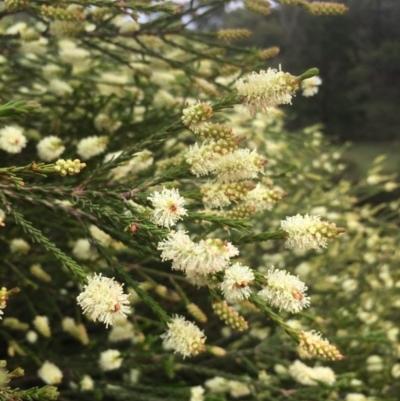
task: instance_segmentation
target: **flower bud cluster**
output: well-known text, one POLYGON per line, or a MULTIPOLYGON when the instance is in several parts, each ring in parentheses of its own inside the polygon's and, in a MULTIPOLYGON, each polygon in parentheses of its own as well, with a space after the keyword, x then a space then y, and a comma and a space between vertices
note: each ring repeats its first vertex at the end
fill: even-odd
POLYGON ((322 334, 311 330, 311 332, 301 332, 299 335, 299 346, 309 352, 310 354, 317 355, 324 358, 334 360, 340 360, 344 358, 336 346, 330 344, 328 340, 322 338, 322 334))
POLYGON ((20 10, 24 8, 29 4, 29 0, 5 0, 4 2, 7 9, 11 11, 16 11, 20 10))
POLYGON ((20 38, 25 42, 30 42, 39 40, 41 37, 40 33, 34 29, 28 28, 30 29, 22 30, 20 32, 20 38))
POLYGON ((78 159, 73 160, 69 159, 65 160, 63 159, 59 159, 55 164, 54 171, 59 172, 61 176, 65 177, 67 175, 72 175, 80 173, 80 171, 87 165, 84 163, 80 163, 82 162, 78 159))
POLYGON ((3 313, 2 308, 3 310, 6 306, 8 298, 8 292, 6 288, 4 287, 2 287, 0 291, 0 320, 3 313))
POLYGON ((256 207, 252 205, 243 204, 245 205, 240 205, 227 212, 226 215, 228 218, 235 219, 241 219, 249 217, 255 213, 256 211, 256 207))
POLYGON ((266 60, 274 57, 278 55, 280 51, 279 47, 271 47, 260 51, 259 56, 262 60, 266 60))
POLYGON ((269 210, 273 207, 272 206, 281 201, 287 194, 279 188, 269 188, 259 183, 258 183, 253 190, 249 191, 244 201, 247 205, 251 205, 255 207, 256 211, 269 210))
POLYGON ((7 299, 8 301, 8 290, 4 287, 2 287, 0 291, 0 308, 3 309, 6 305, 7 299))
POLYGON ((40 264, 36 263, 36 264, 31 265, 30 269, 30 273, 39 279, 45 282, 50 282, 52 281, 52 277, 44 270, 43 269, 40 264))
POLYGON ((71 9, 68 9, 51 6, 42 5, 40 11, 43 16, 49 18, 64 21, 79 21, 84 19, 84 14, 79 10, 75 8, 71 9))
POLYGON ((297 5, 304 4, 305 2, 305 0, 277 0, 278 3, 285 5, 297 5))
POLYGON ((252 11, 258 14, 265 16, 269 15, 271 12, 270 6, 271 6, 270 2, 267 0, 245 0, 244 3, 245 7, 250 11, 252 11))
POLYGON ((200 128, 202 123, 204 123, 207 119, 211 118, 213 114, 213 110, 211 106, 204 102, 200 102, 183 110, 182 123, 196 133, 200 128))
POLYGON ((214 312, 218 315, 218 317, 228 325, 233 328, 239 331, 248 330, 248 324, 246 320, 236 311, 235 311, 233 307, 229 306, 226 301, 221 301, 219 302, 213 302, 213 308, 214 312))
POLYGON ((89 338, 85 327, 82 323, 80 324, 76 324, 75 320, 73 318, 69 317, 65 317, 62 321, 62 329, 73 337, 79 341, 84 345, 88 345, 89 343, 89 338))
POLYGON ((193 303, 191 303, 185 306, 188 311, 195 319, 201 323, 206 323, 208 319, 204 312, 195 304, 193 303))
POLYGON ((229 184, 209 183, 205 184, 201 189, 203 196, 203 203, 209 208, 222 207, 228 205, 232 202, 236 202, 245 199, 249 192, 255 187, 254 184, 249 181, 238 181, 240 182, 227 183, 229 184))
POLYGON ((29 328, 29 324, 22 322, 17 318, 13 317, 5 317, 3 321, 3 327, 7 327, 13 330, 18 331, 27 331, 29 328))
POLYGON ((227 351, 221 347, 217 346, 208 346, 207 349, 207 351, 214 355, 218 357, 224 357, 227 353, 227 351))
POLYGON ((306 9, 312 14, 317 16, 326 15, 341 15, 348 11, 348 7, 347 7, 343 4, 339 3, 335 3, 321 2, 317 1, 312 3, 307 4, 306 9))
POLYGON ((64 20, 53 20, 50 25, 50 31, 51 35, 57 38, 64 38, 75 37, 79 35, 82 31, 84 27, 82 23, 76 21, 64 20))
POLYGON ((44 316, 36 315, 33 321, 33 324, 37 331, 42 335, 47 338, 51 338, 51 330, 48 317, 44 316))
POLYGON ((220 29, 222 30, 217 31, 217 37, 219 40, 226 41, 236 40, 243 39, 250 37, 252 34, 251 30, 245 29, 220 29))
POLYGON ((218 141, 214 142, 211 144, 211 148, 212 152, 217 153, 221 155, 224 155, 232 152, 238 149, 238 145, 237 145, 240 140, 240 138, 234 137, 226 139, 219 139, 218 141))
POLYGON ((233 65, 225 64, 220 67, 219 75, 222 77, 229 77, 237 73, 238 73, 238 67, 237 67, 233 65))
POLYGON ((209 122, 205 122, 201 127, 196 133, 198 135, 206 139, 215 139, 213 140, 233 138, 234 135, 232 127, 224 124, 215 123, 209 122))

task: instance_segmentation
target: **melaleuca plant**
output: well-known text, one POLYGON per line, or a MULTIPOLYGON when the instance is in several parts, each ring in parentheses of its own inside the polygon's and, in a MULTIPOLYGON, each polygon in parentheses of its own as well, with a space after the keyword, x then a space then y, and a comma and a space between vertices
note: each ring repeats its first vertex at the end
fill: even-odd
MULTIPOLYGON (((195 21, 226 5, 223 0, 182 6, 172 3, 88 1, 58 2, 7 0, 1 13, 1 72, 0 183, 2 268, 1 285, 2 336, 6 343, 8 366, 23 367, 29 375, 2 372, 0 396, 7 400, 55 399, 59 390, 61 399, 209 400, 246 399, 274 399, 285 394, 299 400, 342 397, 353 393, 351 379, 360 380, 353 364, 341 365, 350 357, 324 338, 328 333, 339 340, 334 318, 330 324, 331 306, 319 309, 312 297, 322 297, 317 279, 308 283, 295 268, 299 257, 312 264, 338 243, 344 250, 347 242, 335 239, 345 231, 342 211, 356 210, 356 195, 344 191, 336 214, 330 215, 314 208, 333 206, 329 200, 336 188, 328 183, 335 171, 330 154, 318 161, 322 141, 313 130, 294 135, 284 132, 279 106, 291 103, 296 93, 315 95, 321 82, 316 68, 294 74, 266 66, 264 61, 276 55, 279 49, 245 49, 231 43, 250 34, 246 31, 198 32, 195 21), (314 368, 297 361, 296 352, 303 358, 318 358, 314 368), (339 381, 327 363, 343 366, 339 381), (298 322, 288 318, 300 314, 298 322)), ((278 3, 296 5, 314 14, 337 15, 347 11, 342 4, 283 0, 278 3)), ((245 1, 247 9, 266 15, 271 11, 269 1, 245 1)), ((388 380, 379 382, 382 389, 390 388, 388 380)), ((341 340, 344 350, 352 343, 341 340)))

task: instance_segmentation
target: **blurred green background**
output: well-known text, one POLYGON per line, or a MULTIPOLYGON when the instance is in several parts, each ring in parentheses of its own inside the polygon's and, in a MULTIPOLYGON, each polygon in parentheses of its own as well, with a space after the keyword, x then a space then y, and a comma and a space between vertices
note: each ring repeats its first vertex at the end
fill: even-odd
POLYGON ((250 46, 255 45, 264 48, 279 46, 281 51, 277 58, 266 61, 266 67, 282 65, 283 70, 298 74, 311 67, 318 67, 323 83, 318 94, 311 98, 298 97, 286 111, 289 115, 288 128, 295 129, 315 123, 323 123, 325 133, 343 142, 351 141, 354 145, 344 155, 350 165, 350 173, 354 178, 365 173, 367 168, 375 157, 386 152, 388 156, 385 165, 387 172, 400 171, 400 0, 340 0, 349 7, 349 12, 342 16, 327 16, 316 18, 297 7, 275 5, 271 16, 261 16, 239 7, 231 9, 202 21, 202 25, 215 28, 248 28, 254 33, 249 39, 241 40, 238 44, 250 46))

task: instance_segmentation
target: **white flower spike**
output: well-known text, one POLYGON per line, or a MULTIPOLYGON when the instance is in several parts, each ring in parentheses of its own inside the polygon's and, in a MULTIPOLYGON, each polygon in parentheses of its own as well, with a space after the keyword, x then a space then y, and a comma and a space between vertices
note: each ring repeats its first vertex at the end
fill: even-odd
POLYGON ((194 323, 186 320, 183 316, 175 315, 172 319, 170 323, 168 323, 168 330, 160 336, 163 340, 163 344, 166 349, 172 349, 175 353, 179 353, 185 357, 195 355, 205 350, 205 340, 206 338, 203 331, 198 328, 194 323))
POLYGON ((162 192, 155 192, 147 198, 152 202, 154 209, 151 220, 154 224, 168 228, 176 224, 182 217, 187 215, 187 211, 184 207, 185 199, 181 197, 177 189, 170 189, 163 188, 162 192))
POLYGON ((98 320, 106 324, 106 327, 113 324, 117 316, 125 316, 130 313, 128 294, 123 293, 123 286, 112 278, 103 277, 102 274, 95 274, 94 276, 88 277, 88 284, 84 286, 84 290, 77 298, 78 303, 82 308, 84 313, 89 315, 94 321, 98 320))
POLYGON ((296 313, 309 306, 310 302, 310 298, 306 296, 306 292, 307 288, 305 284, 296 277, 283 270, 274 269, 272 266, 265 277, 267 284, 258 294, 261 298, 272 306, 291 313, 296 313))

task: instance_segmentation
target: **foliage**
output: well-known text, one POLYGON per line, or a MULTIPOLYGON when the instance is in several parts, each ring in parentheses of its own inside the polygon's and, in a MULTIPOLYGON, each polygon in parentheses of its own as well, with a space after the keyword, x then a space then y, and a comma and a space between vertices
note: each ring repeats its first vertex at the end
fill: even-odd
MULTIPOLYGON (((298 76, 276 70, 245 76, 277 52, 271 49, 241 48, 231 42, 246 32, 201 32, 189 29, 200 19, 225 5, 223 1, 192 3, 184 7, 169 3, 91 1, 53 4, 42 1, 8 0, 1 14, 2 57, 0 67, 4 84, 1 92, 0 245, 2 251, 0 309, 2 316, 0 333, 8 348, 2 352, 11 372, 0 370, 0 400, 163 400, 220 401, 232 399, 272 400, 351 399, 355 392, 388 401, 396 399, 400 352, 396 316, 398 286, 398 200, 373 208, 366 202, 373 193, 397 189, 392 176, 383 176, 379 159, 368 177, 355 188, 340 178, 344 167, 339 151, 326 143, 317 125, 294 133, 284 130, 284 113, 268 106, 288 103, 304 81, 318 73, 313 68, 298 76), (272 266, 300 276, 273 281, 272 266), (290 310, 308 307, 308 295, 312 305, 294 317, 290 310), (312 330, 319 330, 338 346, 331 344, 312 330), (316 358, 301 366, 299 358, 316 358), (276 296, 266 303, 266 290, 276 296), (296 243, 304 250, 289 249, 296 243), (234 275, 239 271, 248 281, 234 275), (252 117, 243 108, 248 104, 252 117)), ((344 11, 342 6, 302 1, 284 1, 315 14, 344 11)), ((268 1, 246 2, 247 8, 266 14, 268 1)))

